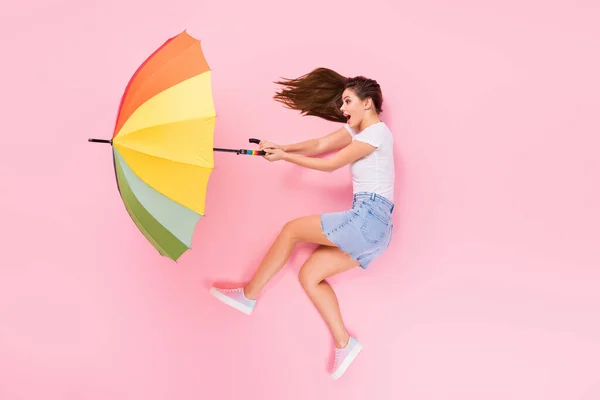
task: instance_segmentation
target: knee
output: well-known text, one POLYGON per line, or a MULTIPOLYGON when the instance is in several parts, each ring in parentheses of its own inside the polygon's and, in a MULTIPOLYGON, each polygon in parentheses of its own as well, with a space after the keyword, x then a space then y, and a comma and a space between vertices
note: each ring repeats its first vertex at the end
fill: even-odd
POLYGON ((296 241, 296 220, 292 220, 285 223, 280 232, 280 235, 290 241, 296 241))
POLYGON ((303 267, 299 270, 298 279, 301 285, 305 291, 309 291, 315 287, 320 283, 319 279, 314 275, 309 268, 303 267))

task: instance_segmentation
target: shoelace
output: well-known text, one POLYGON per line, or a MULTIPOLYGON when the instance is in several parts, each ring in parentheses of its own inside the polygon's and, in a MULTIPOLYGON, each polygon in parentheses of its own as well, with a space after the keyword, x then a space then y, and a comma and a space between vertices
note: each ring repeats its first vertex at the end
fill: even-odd
POLYGON ((241 292, 242 289, 240 288, 234 288, 232 289, 220 289, 227 292, 241 292))
POLYGON ((334 369, 337 366, 339 357, 342 350, 343 349, 336 348, 335 351, 335 356, 334 365, 334 369))

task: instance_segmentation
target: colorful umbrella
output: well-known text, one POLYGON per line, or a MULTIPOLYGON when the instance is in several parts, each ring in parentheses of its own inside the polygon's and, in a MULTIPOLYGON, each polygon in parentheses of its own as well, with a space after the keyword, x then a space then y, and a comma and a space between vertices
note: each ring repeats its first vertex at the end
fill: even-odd
MULTIPOLYGON (((184 32, 168 40, 144 61, 132 77, 123 94, 112 139, 87 139, 91 142, 112 144, 113 161, 119 193, 130 216, 139 229, 161 254, 176 261, 191 245, 193 232, 197 223, 204 214, 208 181, 214 166, 213 151, 219 151, 250 155, 265 155, 263 151, 236 149, 213 148, 213 141, 216 115, 211 90, 211 71, 201 49, 200 41, 184 32)), ((258 143, 259 139, 250 139, 250 143, 258 143)))

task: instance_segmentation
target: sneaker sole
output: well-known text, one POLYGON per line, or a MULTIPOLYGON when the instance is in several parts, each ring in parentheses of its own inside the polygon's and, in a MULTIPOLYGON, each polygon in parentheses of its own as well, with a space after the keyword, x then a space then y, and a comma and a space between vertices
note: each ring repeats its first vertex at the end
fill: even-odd
POLYGON ((348 355, 340 365, 330 376, 335 380, 341 377, 345 372, 349 366, 351 364, 362 349, 362 345, 358 342, 355 347, 352 349, 348 355))
POLYGON ((248 315, 250 315, 253 309, 249 307, 236 301, 220 292, 216 288, 212 287, 209 292, 215 297, 224 303, 248 315))

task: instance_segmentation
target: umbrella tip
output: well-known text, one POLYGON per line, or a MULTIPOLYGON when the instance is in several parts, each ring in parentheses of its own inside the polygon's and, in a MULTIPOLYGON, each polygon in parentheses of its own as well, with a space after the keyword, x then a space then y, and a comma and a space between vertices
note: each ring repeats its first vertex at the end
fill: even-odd
POLYGON ((89 138, 88 137, 88 142, 103 143, 108 143, 112 144, 112 140, 101 139, 89 138))

